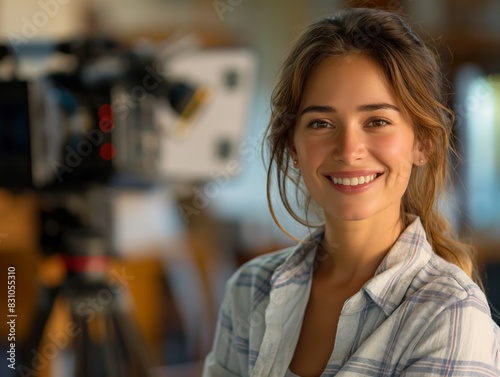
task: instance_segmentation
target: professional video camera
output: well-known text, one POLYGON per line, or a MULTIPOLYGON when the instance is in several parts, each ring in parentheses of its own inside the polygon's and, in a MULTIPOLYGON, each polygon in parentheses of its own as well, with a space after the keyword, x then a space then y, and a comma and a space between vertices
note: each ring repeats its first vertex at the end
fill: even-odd
POLYGON ((106 183, 114 179, 137 179, 150 182, 157 176, 161 134, 154 120, 154 111, 157 101, 165 99, 180 118, 188 119, 206 99, 208 91, 202 86, 197 87, 185 81, 175 81, 163 72, 164 68, 154 55, 135 52, 108 39, 91 39, 50 45, 38 42, 21 47, 18 55, 10 54, 9 48, 0 49, 0 61, 9 59, 33 61, 45 59, 49 56, 57 53, 72 56, 76 61, 75 67, 61 72, 47 72, 38 77, 26 79, 14 76, 0 81, 0 187, 51 190, 65 189, 78 190, 93 182, 106 183))
POLYGON ((104 37, 59 43, 36 42, 17 45, 15 53, 7 46, 0 46, 0 187, 18 191, 34 191, 40 198, 40 242, 43 253, 62 253, 68 276, 60 286, 42 288, 34 324, 20 363, 25 373, 30 373, 32 352, 39 344, 56 297, 62 295, 70 304, 71 316, 82 330, 75 340, 75 366, 80 376, 149 376, 149 366, 143 349, 117 294, 106 279, 107 260, 116 253, 119 242, 112 234, 116 220, 113 216, 114 203, 122 194, 110 195, 109 189, 165 185, 173 181, 200 182, 234 174, 239 154, 249 153, 242 143, 248 107, 254 86, 256 61, 252 52, 246 49, 225 49, 196 51, 192 54, 179 54, 177 49, 131 48, 104 37), (113 294, 111 302, 98 317, 105 322, 105 334, 97 339, 91 339, 88 318, 78 310, 88 299, 104 292, 113 294), (54 56, 62 57, 63 64, 47 64, 54 56))

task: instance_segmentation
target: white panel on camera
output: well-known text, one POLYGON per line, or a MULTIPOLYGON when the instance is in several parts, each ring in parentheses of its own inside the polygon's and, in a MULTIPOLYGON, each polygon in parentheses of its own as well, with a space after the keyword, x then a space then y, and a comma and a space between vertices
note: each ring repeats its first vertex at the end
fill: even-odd
POLYGON ((181 181, 199 181, 208 180, 222 173, 232 175, 239 171, 239 146, 243 139, 247 125, 248 115, 256 80, 256 57, 253 51, 243 48, 209 49, 196 51, 174 56, 165 65, 168 79, 174 81, 183 81, 199 88, 206 87, 209 93, 204 103, 189 120, 181 123, 173 111, 169 108, 170 116, 165 110, 156 112, 157 124, 162 128, 162 135, 160 165, 160 174, 162 178, 181 181))

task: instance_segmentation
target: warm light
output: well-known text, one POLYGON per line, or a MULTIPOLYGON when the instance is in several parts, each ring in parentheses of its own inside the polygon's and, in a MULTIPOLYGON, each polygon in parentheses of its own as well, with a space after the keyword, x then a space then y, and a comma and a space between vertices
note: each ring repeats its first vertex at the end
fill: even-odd
POLYGON ((116 150, 113 144, 109 143, 106 143, 102 145, 100 149, 100 156, 105 160, 109 160, 113 159, 116 153, 116 150))
POLYGON ((107 104, 103 104, 98 110, 99 124, 99 128, 102 132, 107 133, 111 132, 114 127, 113 114, 111 105, 107 104))

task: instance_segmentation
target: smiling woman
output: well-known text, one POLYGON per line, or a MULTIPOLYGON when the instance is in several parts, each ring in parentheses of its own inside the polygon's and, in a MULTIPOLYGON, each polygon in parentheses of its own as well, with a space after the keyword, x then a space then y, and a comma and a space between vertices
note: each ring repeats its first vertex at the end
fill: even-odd
POLYGON ((494 323, 476 272, 472 246, 460 242, 435 208, 437 196, 443 193, 447 176, 447 156, 453 116, 444 99, 441 74, 435 57, 399 15, 384 11, 360 8, 341 12, 312 24, 296 43, 282 68, 281 77, 273 94, 271 120, 267 131, 270 160, 268 172, 268 197, 273 177, 277 180, 280 195, 285 207, 297 221, 315 230, 297 246, 257 258, 242 266, 230 279, 221 309, 214 347, 205 362, 204 376, 410 376, 500 376, 500 330, 494 323), (305 196, 303 216, 295 212, 288 198, 289 181, 305 196), (311 207, 319 209, 320 224, 309 223, 311 207))

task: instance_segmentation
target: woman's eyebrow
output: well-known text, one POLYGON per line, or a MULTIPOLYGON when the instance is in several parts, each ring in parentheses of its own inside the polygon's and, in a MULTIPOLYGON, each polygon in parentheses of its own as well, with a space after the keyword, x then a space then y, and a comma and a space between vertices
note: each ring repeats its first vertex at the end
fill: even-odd
POLYGON ((373 111, 383 109, 393 110, 398 112, 402 112, 401 111, 397 106, 387 103, 376 103, 374 104, 370 104, 362 105, 357 108, 358 111, 373 111))
POLYGON ((312 105, 305 108, 301 111, 300 116, 310 112, 321 113, 334 113, 338 111, 333 107, 329 106, 313 105, 312 105))
MULTIPOLYGON (((361 105, 357 107, 357 111, 366 112, 384 109, 393 110, 398 112, 402 112, 397 106, 387 103, 377 103, 373 104, 369 104, 361 105)), ((304 114, 312 112, 319 113, 337 113, 337 108, 330 106, 316 105, 308 106, 301 111, 300 116, 304 115, 304 114)))

